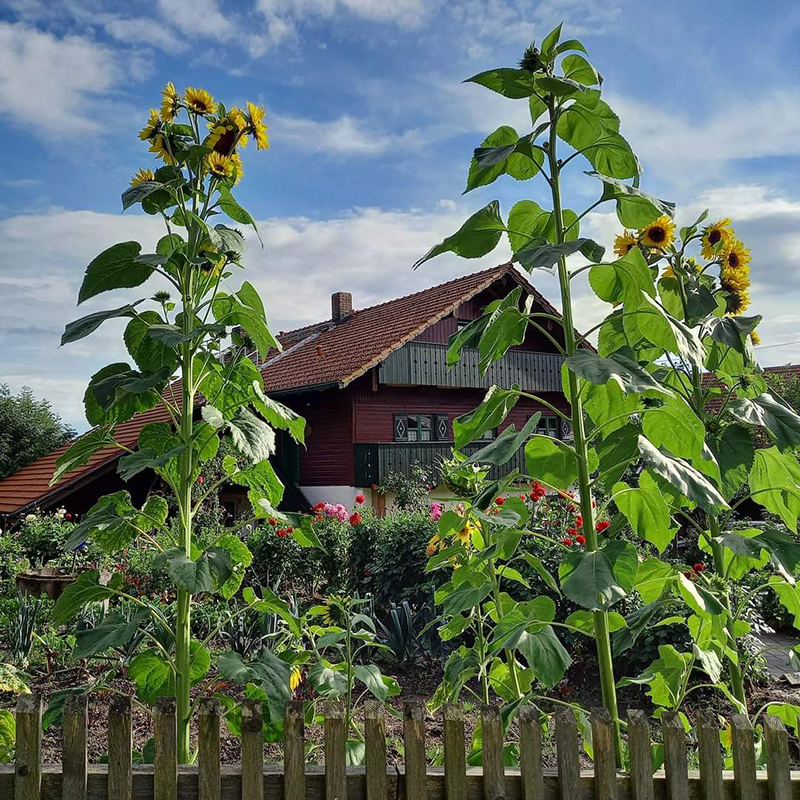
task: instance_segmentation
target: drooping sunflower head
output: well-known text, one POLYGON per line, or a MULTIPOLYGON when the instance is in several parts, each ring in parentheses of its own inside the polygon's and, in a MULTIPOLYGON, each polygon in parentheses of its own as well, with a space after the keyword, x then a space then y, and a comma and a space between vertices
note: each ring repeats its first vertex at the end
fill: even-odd
POLYGON ((613 250, 618 255, 622 257, 628 254, 633 249, 639 245, 638 239, 635 234, 625 229, 622 234, 619 234, 615 237, 613 250))
POLYGON ((161 122, 158 111, 155 109, 151 109, 147 123, 139 133, 139 138, 144 141, 153 139, 158 133, 161 127, 161 122))
POLYGON ((174 85, 171 81, 167 83, 162 91, 161 118, 166 122, 172 122, 177 114, 179 107, 180 98, 174 85))
POLYGON ((241 158, 238 153, 234 153, 229 157, 231 162, 233 165, 234 185, 238 184, 241 180, 243 176, 243 167, 241 158))
POLYGON ((150 169, 142 168, 135 173, 130 182, 130 186, 136 186, 145 182, 152 181, 155 179, 153 173, 150 169))
POLYGON ((198 249, 198 254, 205 260, 200 264, 200 268, 203 273, 216 278, 223 270, 227 262, 227 258, 225 254, 220 254, 215 246, 208 240, 202 243, 198 249))
POLYGON ((533 42, 525 50, 522 58, 520 59, 519 64, 520 69, 534 73, 543 70, 544 66, 540 56, 540 52, 533 42))
POLYGON ((147 151, 154 153, 159 158, 169 165, 173 165, 177 164, 176 159, 172 156, 166 135, 160 134, 151 139, 151 144, 147 151))
POLYGON ((218 153, 225 156, 231 155, 237 146, 245 147, 248 141, 246 132, 247 122, 242 111, 233 106, 224 117, 209 122, 210 133, 205 143, 209 147, 213 148, 218 153))
POLYGON ((750 336, 751 342, 753 346, 757 346, 761 344, 761 338, 759 334, 754 330, 749 334, 750 336))
POLYGON ((187 87, 184 93, 185 101, 188 108, 195 113, 202 115, 206 115, 213 114, 216 109, 216 104, 211 94, 206 90, 201 88, 187 87))
POLYGON ((732 286, 726 285, 723 281, 723 288, 727 291, 726 302, 726 314, 730 316, 737 316, 743 314, 750 304, 750 297, 747 289, 738 289, 732 286))
POLYGON ((253 137, 256 143, 257 149, 265 149, 269 147, 269 142, 267 132, 267 126, 264 122, 265 111, 263 106, 257 106, 248 101, 247 105, 248 113, 248 131, 253 137))
POLYGON ((441 538, 437 532, 431 538, 428 543, 426 551, 426 555, 429 557, 433 556, 437 551, 442 549, 446 546, 444 541, 441 538))
POLYGON ((230 156, 224 156, 216 152, 212 152, 206 156, 206 166, 209 173, 214 177, 222 180, 226 180, 234 176, 235 164, 230 156))
POLYGON ((724 218, 704 228, 703 227, 701 243, 703 257, 709 260, 714 259, 719 251, 717 246, 721 243, 720 250, 725 250, 734 236, 734 231, 731 225, 732 220, 729 218, 724 218))
POLYGON ((663 215, 642 228, 639 232, 639 239, 642 244, 647 247, 663 250, 671 244, 674 238, 675 228, 675 224, 668 215, 663 215))
MULTIPOLYGON (((690 273, 701 274, 703 267, 700 263, 698 263, 694 257, 688 257, 683 260, 682 265, 686 272, 690 273)), ((672 262, 668 262, 662 277, 675 277, 675 273, 672 262)))

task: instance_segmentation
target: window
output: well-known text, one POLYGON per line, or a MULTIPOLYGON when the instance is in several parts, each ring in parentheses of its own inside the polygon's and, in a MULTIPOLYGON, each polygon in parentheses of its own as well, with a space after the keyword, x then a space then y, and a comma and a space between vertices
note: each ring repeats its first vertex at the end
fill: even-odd
POLYGON ((551 414, 542 414, 536 429, 536 434, 545 435, 555 438, 562 438, 561 435, 558 416, 551 414))
POLYGON ((457 319, 457 332, 461 331, 470 324, 474 320, 462 319, 457 319))
POLYGON ((484 432, 479 438, 479 440, 493 440, 497 438, 497 428, 495 427, 484 432))
POLYGON ((425 414, 394 414, 394 441, 418 442, 429 441, 443 441, 449 439, 449 417, 445 415, 429 413, 425 414))

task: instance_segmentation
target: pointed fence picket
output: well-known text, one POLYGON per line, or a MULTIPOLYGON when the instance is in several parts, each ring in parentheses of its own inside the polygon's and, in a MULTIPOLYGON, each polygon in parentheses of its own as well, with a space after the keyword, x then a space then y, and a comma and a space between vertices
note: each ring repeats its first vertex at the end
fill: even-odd
POLYGON ((480 710, 484 767, 468 767, 464 712, 458 705, 443 707, 444 768, 428 766, 425 747, 425 706, 418 702, 405 703, 403 716, 404 764, 388 763, 384 709, 377 701, 365 704, 365 767, 346 766, 346 718, 340 702, 326 703, 324 730, 325 766, 307 764, 303 704, 294 701, 286 705, 283 765, 264 764, 261 703, 246 702, 242 711, 242 765, 220 766, 220 712, 215 700, 201 701, 198 711, 198 753, 196 766, 177 765, 175 702, 169 698, 161 698, 154 712, 155 764, 132 766, 130 698, 115 698, 108 708, 108 764, 92 765, 87 760, 87 739, 91 735, 85 698, 71 698, 63 711, 63 764, 42 765, 42 701, 36 694, 19 697, 16 714, 17 724, 16 764, 0 766, 0 800, 662 800, 789 800, 800 797, 800 772, 790 772, 790 741, 781 719, 769 716, 763 720, 767 770, 757 772, 752 728, 744 716, 734 715, 730 727, 734 771, 723 771, 717 715, 706 712, 699 714, 696 728, 699 770, 689 769, 687 739, 680 716, 667 712, 662 717, 665 769, 652 773, 649 723, 642 711, 630 711, 626 722, 630 772, 616 770, 612 721, 604 709, 591 714, 594 768, 582 771, 579 758, 579 735, 574 715, 566 708, 555 713, 556 769, 543 767, 542 729, 536 709, 524 706, 517 717, 520 767, 504 767, 503 725, 498 709, 487 705, 480 710))

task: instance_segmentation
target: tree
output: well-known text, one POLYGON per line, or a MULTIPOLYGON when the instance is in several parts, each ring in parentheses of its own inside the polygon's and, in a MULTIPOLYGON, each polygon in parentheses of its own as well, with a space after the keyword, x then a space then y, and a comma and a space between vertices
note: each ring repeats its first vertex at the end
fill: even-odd
POLYGON ((7 384, 0 384, 0 479, 10 475, 56 448, 75 438, 76 432, 72 427, 64 423, 59 414, 55 412, 48 400, 36 398, 31 388, 26 386, 17 394, 13 394, 7 384))

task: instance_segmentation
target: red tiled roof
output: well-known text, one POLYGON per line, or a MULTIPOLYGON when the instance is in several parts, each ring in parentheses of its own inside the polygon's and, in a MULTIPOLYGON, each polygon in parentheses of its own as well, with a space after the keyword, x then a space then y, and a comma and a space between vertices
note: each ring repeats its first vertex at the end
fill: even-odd
MULTIPOLYGON (((795 378, 800 379, 800 365, 790 364, 767 367, 762 367, 764 374, 784 378, 795 378)), ((704 373, 701 377, 702 386, 705 388, 712 386, 727 390, 729 388, 717 376, 712 373, 704 373)), ((712 412, 719 411, 726 393, 723 393, 710 399, 706 406, 707 411, 712 412)))
MULTIPOLYGON (((329 320, 279 335, 285 351, 270 356, 261 367, 267 393, 335 385, 343 387, 379 363, 390 353, 415 337, 429 326, 453 312, 463 303, 506 275, 513 276, 549 313, 559 313, 510 263, 465 276, 407 296, 356 311, 338 325, 329 320)), ((94 454, 87 465, 71 473, 55 487, 49 487, 56 460, 70 445, 65 445, 0 481, 0 514, 13 513, 35 503, 53 502, 68 487, 108 468, 123 453, 119 448, 108 447, 94 454)), ((168 412, 160 406, 117 426, 114 433, 117 440, 129 447, 135 446, 140 430, 148 423, 169 420, 168 412)))

